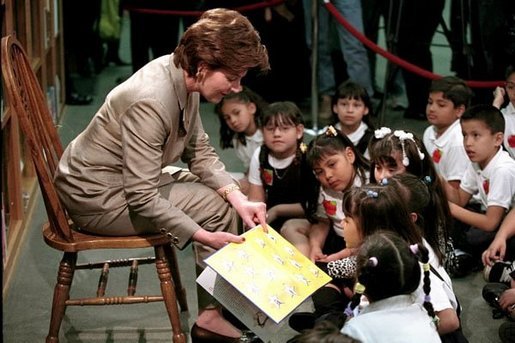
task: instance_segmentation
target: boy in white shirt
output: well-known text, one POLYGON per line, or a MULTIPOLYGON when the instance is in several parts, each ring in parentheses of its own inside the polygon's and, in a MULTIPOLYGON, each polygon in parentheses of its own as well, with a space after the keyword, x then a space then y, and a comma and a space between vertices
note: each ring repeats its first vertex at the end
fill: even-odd
POLYGON ((470 104, 473 92, 462 79, 452 76, 445 77, 432 81, 426 108, 426 113, 427 119, 430 125, 425 131, 423 135, 423 142, 427 150, 431 155, 437 172, 444 180, 457 189, 461 179, 466 169, 470 163, 463 146, 463 139, 459 119, 470 104))
POLYGON ((515 158, 515 67, 511 65, 507 68, 506 75, 506 83, 505 87, 497 87, 494 93, 493 105, 501 110, 505 120, 505 129, 504 146, 512 158, 515 158), (507 107, 501 108, 507 97, 508 102, 507 107))
POLYGON ((463 143, 467 154, 472 163, 468 167, 461 181, 460 187, 457 191, 447 183, 446 187, 447 195, 450 201, 450 209, 453 217, 470 226, 465 232, 466 242, 469 252, 479 259, 482 252, 486 249, 493 239, 497 230, 507 211, 514 206, 515 196, 515 162, 502 147, 505 125, 503 116, 496 107, 489 105, 476 105, 465 111, 460 120, 463 136, 463 143), (482 207, 482 211, 474 212, 464 207, 474 194, 478 194, 482 207))

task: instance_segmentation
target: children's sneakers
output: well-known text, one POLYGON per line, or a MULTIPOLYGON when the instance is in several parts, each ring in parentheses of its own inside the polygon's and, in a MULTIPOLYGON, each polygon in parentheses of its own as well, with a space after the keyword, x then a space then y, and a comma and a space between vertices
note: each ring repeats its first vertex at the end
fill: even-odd
POLYGON ((488 282, 496 282, 508 284, 511 282, 512 278, 510 275, 515 269, 515 262, 505 261, 499 261, 490 266, 488 265, 484 267, 483 273, 484 279, 488 282))

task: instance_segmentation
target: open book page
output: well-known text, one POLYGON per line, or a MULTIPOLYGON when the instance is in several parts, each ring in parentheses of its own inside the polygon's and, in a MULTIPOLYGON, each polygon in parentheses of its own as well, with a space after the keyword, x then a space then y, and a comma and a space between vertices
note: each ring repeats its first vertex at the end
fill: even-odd
POLYGON ((279 323, 292 312, 316 290, 329 282, 331 278, 320 269, 279 234, 269 226, 267 233, 259 226, 241 235, 245 237, 245 242, 240 244, 231 243, 218 251, 205 260, 206 264, 210 267, 275 323, 279 323))

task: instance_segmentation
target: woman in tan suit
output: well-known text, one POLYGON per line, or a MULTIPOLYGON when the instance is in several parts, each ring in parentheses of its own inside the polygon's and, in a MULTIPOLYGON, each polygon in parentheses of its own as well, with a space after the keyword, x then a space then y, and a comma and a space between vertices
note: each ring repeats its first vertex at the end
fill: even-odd
MULTIPOLYGON (((213 103, 219 102, 225 94, 241 90, 240 82, 250 68, 269 70, 268 56, 258 34, 248 20, 237 12, 224 9, 214 9, 205 12, 199 20, 187 29, 174 53, 157 58, 136 72, 127 80, 112 90, 86 129, 70 143, 61 159, 55 181, 59 194, 71 217, 83 230, 104 235, 130 235, 147 232, 161 232, 169 236, 174 245, 182 249, 192 240, 195 246, 197 264, 202 268, 205 257, 229 242, 241 242, 242 238, 238 236, 238 214, 246 226, 253 227, 257 223, 265 224, 266 204, 248 201, 221 162, 204 131, 199 113, 200 96, 213 103), (181 170, 174 173, 161 172, 163 168, 180 160, 188 164, 189 171, 181 170)), ((211 305, 213 300, 199 298, 200 314, 192 331, 194 340, 226 338, 228 342, 240 336, 241 332, 224 320, 218 308, 211 305)))

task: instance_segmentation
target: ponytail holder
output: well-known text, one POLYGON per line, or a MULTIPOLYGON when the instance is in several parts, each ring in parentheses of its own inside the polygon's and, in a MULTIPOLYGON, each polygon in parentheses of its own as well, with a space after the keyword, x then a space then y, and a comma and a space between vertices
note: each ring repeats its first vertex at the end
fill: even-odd
POLYGON ((374 267, 376 267, 378 263, 378 259, 375 257, 370 257, 369 260, 370 265, 374 267))
POLYGON ((377 198, 378 196, 378 192, 370 190, 367 190, 366 193, 367 196, 371 198, 377 198))
POLYGON ((384 138, 384 137, 392 132, 390 128, 386 127, 381 127, 381 128, 374 131, 374 135, 376 139, 380 139, 384 138))
POLYGON ((422 265, 424 273, 425 272, 429 272, 430 270, 430 264, 428 263, 423 263, 422 265))
POLYGON ((307 152, 307 145, 303 142, 301 142, 299 147, 300 151, 304 154, 307 152))
POLYGON ((423 160, 425 156, 417 145, 413 135, 412 133, 406 132, 403 130, 395 130, 394 135, 400 140, 402 151, 402 158, 403 156, 402 162, 405 167, 409 166, 410 162, 408 157, 407 156, 405 148, 405 141, 408 140, 412 141, 415 145, 417 149, 417 152, 419 156, 420 160, 423 160))
POLYGON ((388 185, 388 179, 386 178, 382 178, 384 179, 380 180, 380 185, 384 186, 387 185, 388 185))
POLYGON ((438 327, 439 326, 440 318, 436 315, 435 315, 432 320, 436 327, 438 327))
POLYGON ((361 294, 363 294, 365 290, 365 286, 362 284, 358 282, 357 281, 354 287, 354 293, 361 294))
POLYGON ((349 303, 344 312, 345 315, 349 318, 349 317, 353 317, 354 314, 352 309, 350 305, 350 303, 349 303))
POLYGON ((418 244, 413 244, 409 246, 409 247, 411 251, 414 255, 417 255, 419 251, 418 246, 418 244))
POLYGON ((426 294, 424 297, 424 302, 431 302, 431 298, 429 294, 426 294))
POLYGON ((423 178, 423 182, 427 185, 430 185, 432 180, 430 176, 426 176, 423 178))
POLYGON ((338 134, 335 128, 331 125, 327 127, 325 134, 328 136, 338 137, 337 136, 338 134))

